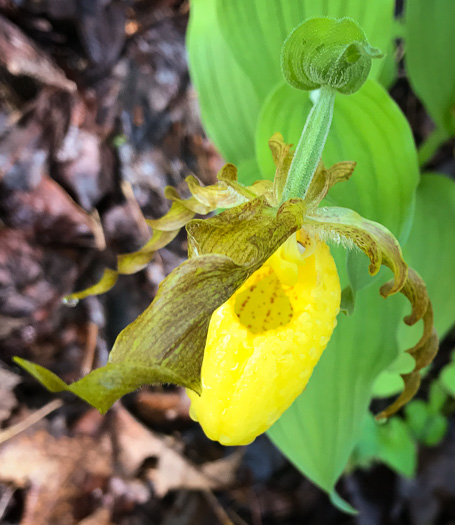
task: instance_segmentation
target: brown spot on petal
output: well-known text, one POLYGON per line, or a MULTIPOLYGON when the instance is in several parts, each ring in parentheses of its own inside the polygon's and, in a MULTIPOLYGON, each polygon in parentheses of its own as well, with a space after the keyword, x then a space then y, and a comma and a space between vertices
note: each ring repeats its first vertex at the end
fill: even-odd
POLYGON ((262 279, 253 286, 238 295, 235 302, 234 309, 239 321, 253 333, 265 332, 286 325, 292 320, 293 314, 293 309, 289 299, 275 273, 272 273, 262 279))

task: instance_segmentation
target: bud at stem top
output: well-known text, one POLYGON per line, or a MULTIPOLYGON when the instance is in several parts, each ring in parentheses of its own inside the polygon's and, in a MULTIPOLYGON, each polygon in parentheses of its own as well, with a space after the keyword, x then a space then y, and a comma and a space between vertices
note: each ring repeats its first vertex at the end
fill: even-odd
POLYGON ((358 90, 363 84, 367 78, 371 67, 371 59, 382 57, 381 51, 370 46, 362 29, 355 21, 349 18, 336 19, 327 17, 309 19, 301 24, 292 32, 283 45, 281 57, 282 70, 287 82, 298 89, 307 90, 313 90, 325 86, 329 86, 344 94, 350 94, 358 90))

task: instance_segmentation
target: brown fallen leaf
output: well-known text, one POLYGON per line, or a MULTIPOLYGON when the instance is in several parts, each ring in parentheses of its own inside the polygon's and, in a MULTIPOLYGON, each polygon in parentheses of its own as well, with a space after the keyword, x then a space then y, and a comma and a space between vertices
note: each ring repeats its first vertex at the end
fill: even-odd
POLYGON ((229 457, 210 462, 198 467, 170 448, 165 448, 160 455, 157 468, 148 469, 146 473, 147 478, 154 484, 155 492, 159 497, 163 497, 169 492, 175 490, 194 490, 201 491, 224 490, 234 485, 236 478, 236 473, 240 465, 242 456, 243 455, 241 451, 231 454, 229 457))
POLYGON ((82 509, 75 505, 76 501, 80 501, 96 489, 103 489, 111 473, 112 453, 110 442, 107 438, 94 439, 83 436, 75 438, 64 437, 56 439, 43 429, 32 434, 20 435, 0 446, 0 481, 13 484, 19 488, 27 489, 24 510, 21 525, 72 525, 77 523, 75 516, 80 515, 82 509))
POLYGON ((237 471, 239 467, 243 453, 241 449, 227 457, 197 466, 181 454, 182 445, 172 437, 158 434, 147 429, 130 414, 119 404, 116 411, 116 422, 115 422, 119 454, 118 459, 125 473, 132 475, 143 463, 146 458, 157 458, 157 464, 155 468, 147 468, 146 477, 153 483, 156 495, 161 498, 170 491, 183 489, 188 490, 218 490, 225 489, 235 484, 237 471))
POLYGON ((106 238, 106 244, 117 253, 125 253, 134 251, 139 249, 149 240, 151 233, 150 229, 147 224, 136 199, 135 199, 131 185, 124 181, 119 186, 116 198, 118 202, 114 204, 101 215, 101 218, 104 234, 106 238))
MULTIPOLYGON (((177 494, 172 507, 169 509, 160 525, 234 525, 234 524, 225 514, 221 520, 211 503, 207 501, 206 493, 200 493, 194 492, 182 491, 177 494)), ((235 525, 244 525, 241 522, 236 520, 235 525)))
POLYGON ((20 376, 9 371, 0 364, 0 424, 9 418, 13 409, 17 406, 17 400, 12 390, 21 380, 20 376))
POLYGON ((105 245, 104 235, 100 224, 77 204, 71 198, 54 180, 44 174, 35 187, 25 191, 16 189, 7 184, 2 185, 2 195, 0 201, 0 209, 2 213, 2 219, 7 226, 25 231, 30 231, 30 234, 42 244, 51 244, 55 246, 65 246, 103 249, 105 245))
POLYGON ((188 396, 186 396, 184 389, 177 389, 174 391, 158 391, 143 389, 137 393, 134 404, 135 409, 140 416, 142 420, 153 425, 155 424, 162 425, 176 420, 183 421, 190 421, 189 414, 189 408, 190 402, 188 396))
POLYGON ((113 525, 111 521, 111 514, 109 510, 104 508, 100 508, 92 514, 84 519, 77 524, 80 525, 113 525))
POLYGON ((10 228, 0 228, 0 336, 4 358, 22 351, 23 347, 20 342, 8 344, 4 343, 16 330, 30 326, 31 331, 36 324, 44 322, 52 316, 56 309, 61 308, 61 300, 72 288, 77 278, 78 271, 75 250, 49 248, 38 246, 24 231, 10 228))
POLYGON ((54 86, 61 89, 72 92, 76 90, 76 84, 67 78, 64 73, 43 50, 38 47, 35 43, 16 26, 4 17, 0 16, 0 63, 3 64, 12 75, 28 76, 37 80, 42 84, 54 86))

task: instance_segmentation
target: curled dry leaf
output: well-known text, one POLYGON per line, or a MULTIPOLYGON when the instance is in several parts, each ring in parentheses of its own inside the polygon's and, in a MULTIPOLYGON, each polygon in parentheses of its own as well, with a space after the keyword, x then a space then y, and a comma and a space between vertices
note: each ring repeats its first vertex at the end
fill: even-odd
POLYGON ((14 387, 21 382, 21 378, 17 375, 7 370, 7 369, 0 365, 0 424, 4 421, 8 419, 12 411, 17 404, 17 400, 13 392, 14 387))
POLYGON ((12 75, 28 76, 37 80, 42 84, 53 86, 68 91, 72 92, 76 91, 76 84, 67 78, 63 72, 42 49, 39 49, 37 45, 15 25, 4 17, 0 16, 0 61, 12 75))
POLYGON ((157 434, 147 429, 130 415, 124 408, 119 404, 116 408, 116 419, 115 423, 117 431, 119 451, 119 460, 125 473, 132 476, 146 459, 152 457, 157 459, 157 466, 146 470, 146 476, 153 483, 156 494, 160 497, 164 496, 170 491, 183 489, 188 490, 219 490, 228 488, 235 483, 237 471, 240 465, 242 453, 238 452, 220 460, 206 463, 198 467, 182 455, 180 443, 171 437, 157 434))
POLYGON ((173 187, 167 187, 164 194, 172 203, 170 210, 161 218, 154 220, 145 220, 153 232, 150 239, 140 250, 130 253, 117 255, 117 270, 106 269, 100 281, 91 287, 68 295, 69 299, 81 299, 88 296, 105 293, 115 285, 119 274, 133 274, 146 267, 152 259, 156 251, 164 247, 176 237, 182 227, 186 225, 197 214, 206 214, 218 208, 231 208, 247 201, 249 197, 256 197, 255 193, 237 184, 237 169, 231 164, 226 164, 218 174, 218 182, 209 186, 201 186, 195 177, 189 176, 186 180, 192 197, 184 200, 173 187))
POLYGON ((110 511, 104 508, 100 508, 92 514, 84 519, 77 524, 79 525, 114 525, 110 518, 110 511))
POLYGON ((52 179, 44 174, 36 186, 27 191, 15 190, 8 187, 6 177, 2 186, 2 195, 0 199, 0 209, 4 223, 11 228, 20 229, 30 233, 32 237, 40 239, 42 244, 51 244, 55 246, 64 246, 103 249, 105 245, 104 235, 99 222, 85 211, 52 179))
POLYGON ((40 525, 47 525, 51 523, 65 523, 65 525, 75 525, 74 510, 72 506, 81 495, 81 486, 90 491, 97 487, 101 489, 111 474, 112 453, 109 441, 105 439, 94 439, 82 436, 75 438, 63 437, 58 440, 43 430, 31 434, 19 436, 7 442, 0 447, 0 481, 11 483, 20 488, 28 488, 24 512, 24 522, 40 525))

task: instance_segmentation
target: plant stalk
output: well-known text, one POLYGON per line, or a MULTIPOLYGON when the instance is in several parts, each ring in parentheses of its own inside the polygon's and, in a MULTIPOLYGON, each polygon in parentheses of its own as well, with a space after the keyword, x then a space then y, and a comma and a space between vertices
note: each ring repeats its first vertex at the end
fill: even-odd
POLYGON ((307 119, 291 164, 288 176, 283 192, 281 204, 291 198, 304 198, 317 167, 323 151, 332 120, 336 90, 328 86, 321 86, 319 93, 319 98, 311 110, 307 119))

